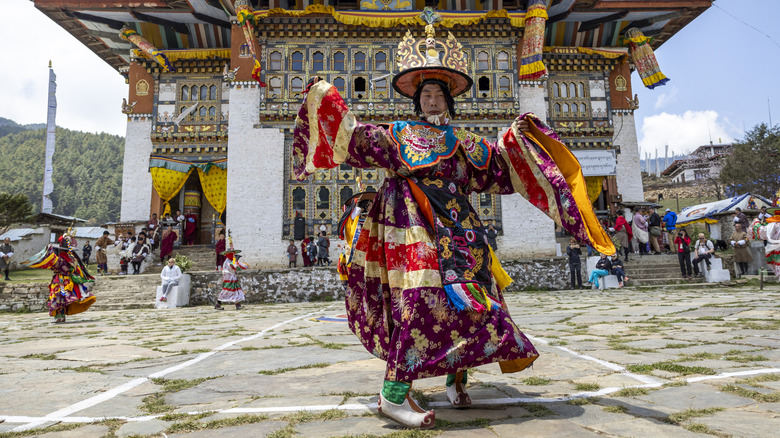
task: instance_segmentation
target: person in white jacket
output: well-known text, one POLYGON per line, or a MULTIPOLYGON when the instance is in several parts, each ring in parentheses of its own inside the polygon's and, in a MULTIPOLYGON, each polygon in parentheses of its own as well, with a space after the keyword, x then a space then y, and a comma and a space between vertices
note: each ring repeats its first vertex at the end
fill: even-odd
POLYGON ((174 259, 170 258, 166 267, 164 267, 160 275, 162 279, 162 296, 160 299, 161 302, 166 302, 168 293, 172 287, 178 285, 180 278, 181 280, 182 274, 181 269, 176 265, 174 259))

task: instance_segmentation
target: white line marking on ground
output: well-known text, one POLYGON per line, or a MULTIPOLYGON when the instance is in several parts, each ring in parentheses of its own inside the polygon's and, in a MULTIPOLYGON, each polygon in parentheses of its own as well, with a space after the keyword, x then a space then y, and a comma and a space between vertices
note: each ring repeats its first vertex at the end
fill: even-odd
POLYGON ((322 309, 278 323, 253 335, 223 344, 208 352, 202 353, 190 360, 155 373, 143 378, 134 379, 110 390, 64 408, 42 417, 10 417, 0 416, 0 418, 10 422, 7 418, 34 418, 36 419, 11 430, 15 432, 29 430, 51 421, 55 422, 61 421, 70 414, 83 410, 109 400, 154 378, 160 378, 171 373, 184 369, 236 344, 260 338, 269 332, 279 327, 303 318, 326 311, 336 304, 332 304, 322 309))
MULTIPOLYGON (((553 346, 556 348, 577 357, 597 363, 611 370, 619 372, 624 375, 640 382, 644 384, 645 387, 657 387, 662 385, 663 381, 657 379, 650 376, 641 375, 629 372, 626 368, 620 365, 599 359, 588 355, 582 354, 562 346, 553 346)), ((551 343, 546 339, 526 334, 527 337, 531 340, 548 346, 551 343)))
MULTIPOLYGON (((561 397, 551 398, 512 397, 488 399, 472 399, 472 406, 492 406, 511 405, 519 403, 552 403, 584 398, 605 396, 627 388, 642 388, 659 387, 664 384, 658 383, 619 387, 604 388, 597 391, 583 392, 561 397)), ((361 404, 292 406, 245 408, 233 408, 216 411, 200 411, 186 412, 190 415, 197 415, 206 413, 241 414, 282 413, 287 412, 310 411, 344 410, 353 411, 367 411, 376 410, 377 406, 376 402, 361 404)), ((136 417, 63 417, 55 420, 66 423, 89 423, 112 419, 117 419, 132 422, 142 422, 158 418, 162 415, 147 415, 136 417)), ((688 378, 686 382, 693 383, 705 380, 712 380, 751 375, 774 373, 780 373, 780 368, 771 368, 730 373, 724 373, 712 376, 704 376, 688 378)), ((52 420, 45 417, 11 416, 0 416, 0 420, 10 423, 32 423, 41 424, 52 420)), ((430 407, 450 407, 449 401, 430 402, 430 407)))

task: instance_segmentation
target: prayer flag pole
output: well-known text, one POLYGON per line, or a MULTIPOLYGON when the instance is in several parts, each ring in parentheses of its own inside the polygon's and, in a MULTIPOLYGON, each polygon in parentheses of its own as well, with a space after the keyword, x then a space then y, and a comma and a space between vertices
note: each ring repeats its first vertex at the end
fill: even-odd
POLYGON ((52 161, 55 149, 55 135, 56 125, 55 121, 57 104, 56 101, 56 75, 52 68, 51 59, 49 62, 49 83, 48 94, 46 140, 45 155, 45 169, 43 187, 43 192, 41 210, 42 213, 52 213, 52 203, 50 195, 53 191, 53 182, 52 178, 53 170, 53 166, 52 161))

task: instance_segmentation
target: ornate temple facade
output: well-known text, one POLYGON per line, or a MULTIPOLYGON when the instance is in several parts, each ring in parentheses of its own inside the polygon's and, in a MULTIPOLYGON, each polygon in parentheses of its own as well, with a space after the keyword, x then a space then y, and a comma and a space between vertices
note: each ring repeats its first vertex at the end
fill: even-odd
MULTIPOLYGON (((624 38, 627 29, 641 30, 649 54, 711 5, 711 1, 523 0, 494 1, 450 0, 298 1, 168 0, 122 1, 35 0, 35 5, 124 75, 130 88, 123 110, 128 118, 125 151, 121 213, 121 221, 146 220, 152 211, 161 215, 166 208, 193 214, 199 219, 198 243, 211 243, 214 229, 225 223, 252 265, 266 267, 286 265, 286 240, 312 235, 322 226, 334 231, 344 201, 357 191, 358 177, 367 190, 378 190, 385 175, 380 169, 356 169, 343 165, 296 181, 291 171, 292 132, 305 85, 312 76, 320 76, 337 87, 360 121, 377 124, 412 116, 411 100, 397 94, 391 84, 399 42, 408 29, 419 38, 423 26, 415 18, 426 5, 436 7, 444 18, 437 28, 439 34, 450 32, 462 45, 475 86, 456 100, 457 124, 494 141, 518 115, 532 111, 553 126, 581 163, 594 209, 604 214, 643 198, 634 110, 639 106, 630 83, 638 49, 624 38), (531 16, 544 18, 539 57, 545 69, 534 77, 523 74, 527 35, 526 22, 531 16), (242 7, 250 7, 253 27, 247 23, 242 7), (544 13, 529 14, 531 6, 544 13)), ((512 258, 555 255, 554 223, 520 196, 474 195, 471 202, 483 219, 491 219, 504 231, 499 240, 499 256, 512 258)))

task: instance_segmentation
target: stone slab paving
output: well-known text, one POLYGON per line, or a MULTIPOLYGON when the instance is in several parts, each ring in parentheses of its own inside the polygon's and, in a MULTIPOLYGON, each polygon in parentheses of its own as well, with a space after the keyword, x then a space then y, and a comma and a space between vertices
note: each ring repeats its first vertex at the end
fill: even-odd
POLYGON ((321 315, 337 319, 345 313, 342 301, 248 306, 247 311, 216 311, 209 307, 91 312, 69 318, 69 324, 54 326, 44 314, 4 314, 0 320, 0 421, 0 436, 73 437, 272 437, 413 436, 472 437, 558 436, 675 437, 702 436, 769 437, 780 427, 780 287, 711 286, 701 289, 676 286, 637 290, 524 292, 506 297, 515 322, 530 336, 542 355, 530 370, 504 375, 494 363, 471 370, 469 385, 474 407, 462 411, 448 407, 443 377, 415 381, 414 394, 422 405, 436 410, 437 428, 417 435, 375 414, 385 364, 364 350, 345 322, 316 321, 321 315))

